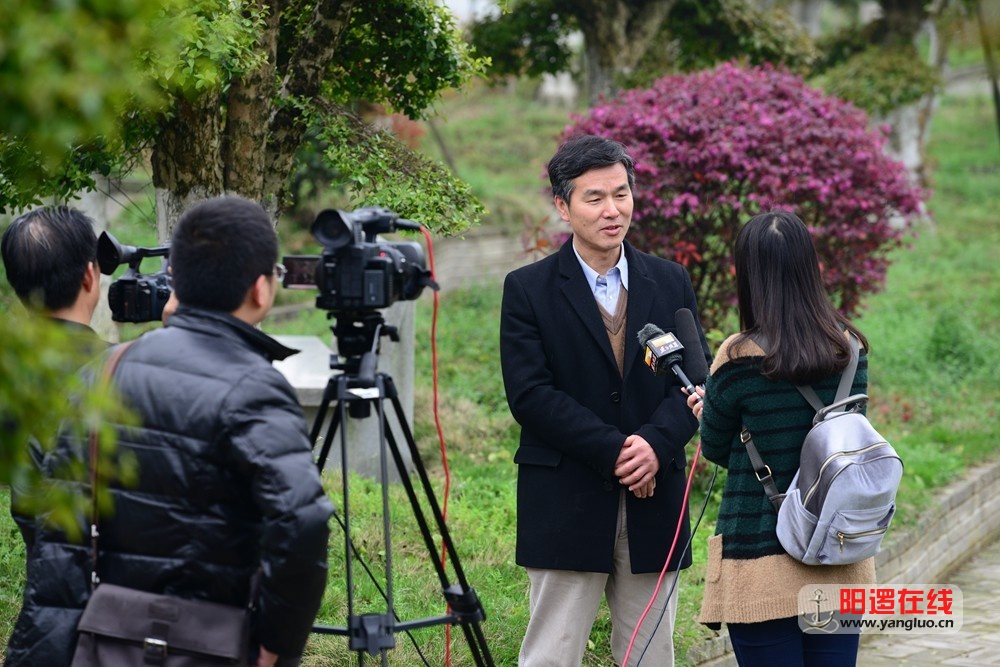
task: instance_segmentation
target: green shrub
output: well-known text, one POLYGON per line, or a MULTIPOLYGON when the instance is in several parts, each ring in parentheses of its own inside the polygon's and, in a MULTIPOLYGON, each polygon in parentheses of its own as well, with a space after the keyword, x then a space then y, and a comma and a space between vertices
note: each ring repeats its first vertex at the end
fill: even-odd
POLYGON ((932 92, 941 82, 936 70, 923 60, 911 44, 888 48, 873 46, 849 57, 842 62, 827 69, 816 81, 828 94, 845 100, 871 113, 881 115, 915 102, 932 92))

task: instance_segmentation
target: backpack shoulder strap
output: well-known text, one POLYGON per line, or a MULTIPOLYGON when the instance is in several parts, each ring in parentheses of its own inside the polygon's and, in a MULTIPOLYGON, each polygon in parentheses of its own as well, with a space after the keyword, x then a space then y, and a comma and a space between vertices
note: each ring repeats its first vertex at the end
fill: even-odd
POLYGON ((840 401, 846 398, 851 394, 851 390, 859 361, 860 353, 860 346, 859 341, 854 335, 849 333, 848 335, 850 346, 851 358, 841 377, 840 383, 836 394, 835 401, 840 401))
MULTIPOLYGON (((740 436, 741 442, 745 447, 752 464, 756 477, 763 487, 766 495, 777 512, 785 497, 777 489, 772 477, 770 468, 764 462, 752 440, 752 435, 744 424, 740 436)), ((853 384, 853 380, 859 360, 859 342, 853 334, 849 334, 851 353, 851 358, 841 377, 834 403, 847 397, 853 384)), ((796 388, 813 408, 819 413, 826 407, 812 387, 807 385, 796 385, 796 388)), ((752 338, 767 353, 767 339, 759 333, 752 338)))
MULTIPOLYGON (((850 345, 850 359, 841 376, 837 391, 833 402, 837 403, 848 397, 850 394, 859 360, 859 340, 852 334, 848 334, 850 345)), ((820 399, 811 386, 804 386, 796 385, 796 387, 811 406, 818 412, 827 407, 820 399)))
POLYGON ((826 407, 813 388, 807 385, 796 385, 796 388, 800 393, 813 408, 817 413, 825 407, 826 407))
MULTIPOLYGON (((98 431, 92 427, 89 433, 88 443, 89 449, 89 462, 91 505, 91 588, 93 589, 100 582, 97 574, 98 546, 99 529, 98 496, 97 492, 99 476, 98 472, 99 454, 99 440, 98 431)), ((110 380, 113 376, 122 357, 134 341, 127 341, 114 347, 105 361, 101 372, 104 379, 110 380)))
MULTIPOLYGON (((745 425, 741 428, 740 439, 745 448, 752 465, 757 480, 761 483, 766 495, 776 511, 778 511, 786 495, 778 491, 772 475, 771 469, 764 462, 752 439, 752 434, 745 425)), ((766 338, 762 333, 758 332, 751 337, 766 354, 768 343, 766 338)))

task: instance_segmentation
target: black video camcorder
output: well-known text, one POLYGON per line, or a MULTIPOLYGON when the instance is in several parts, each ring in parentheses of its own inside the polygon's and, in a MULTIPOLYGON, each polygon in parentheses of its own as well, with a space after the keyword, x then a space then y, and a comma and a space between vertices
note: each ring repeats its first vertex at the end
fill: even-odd
POLYGON ((161 320, 163 310, 172 292, 171 281, 167 269, 167 259, 170 244, 151 248, 140 248, 120 244, 109 232, 103 231, 98 240, 98 263, 103 274, 111 276, 121 264, 129 264, 126 272, 109 286, 108 299, 113 321, 136 323, 161 320), (163 257, 160 271, 150 274, 140 273, 140 264, 146 257, 163 257))
POLYGON ((334 314, 360 312, 388 307, 397 300, 415 300, 426 286, 437 288, 425 263, 423 248, 417 242, 377 242, 377 235, 398 230, 420 230, 419 224, 401 219, 393 212, 383 208, 369 207, 347 212, 331 209, 322 211, 313 222, 311 232, 324 248, 322 255, 284 256, 283 261, 287 271, 282 285, 287 288, 316 288, 319 292, 315 305, 334 314))

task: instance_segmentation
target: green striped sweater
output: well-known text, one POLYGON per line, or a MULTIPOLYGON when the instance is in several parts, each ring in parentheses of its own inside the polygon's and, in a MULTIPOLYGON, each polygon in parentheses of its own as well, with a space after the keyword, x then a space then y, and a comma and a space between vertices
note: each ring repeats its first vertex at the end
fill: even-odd
MULTIPOLYGON (((705 458, 728 469, 715 534, 724 536, 722 558, 727 559, 750 559, 784 553, 775 533, 777 515, 755 475, 746 450, 739 437, 742 425, 746 425, 763 460, 770 468, 779 491, 786 491, 797 469, 802 442, 811 426, 815 412, 791 382, 768 380, 761 375, 762 350, 751 342, 739 345, 740 357, 731 357, 734 335, 722 344, 708 379, 700 429, 702 452, 705 458)), ((833 401, 840 378, 839 373, 812 386, 826 405, 833 401)), ((867 354, 862 350, 852 388, 851 394, 867 392, 867 354)))

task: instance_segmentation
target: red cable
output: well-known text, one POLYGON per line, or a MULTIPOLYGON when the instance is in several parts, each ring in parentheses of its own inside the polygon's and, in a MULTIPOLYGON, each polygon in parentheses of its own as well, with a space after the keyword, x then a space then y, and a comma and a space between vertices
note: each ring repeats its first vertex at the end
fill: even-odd
POLYGON ((633 632, 622 664, 627 667, 628 660, 642 623, 650 610, 658 594, 664 577, 667 571, 682 528, 684 512, 688 504, 689 494, 701 449, 701 444, 699 440, 691 465, 691 469, 687 481, 680 514, 677 524, 677 528, 663 568, 660 574, 654 591, 633 632))
MULTIPOLYGON (((450 471, 447 459, 446 445, 440 421, 439 406, 438 373, 436 338, 437 323, 439 308, 439 290, 433 290, 433 305, 431 331, 432 376, 433 411, 444 473, 444 490, 442 508, 442 517, 446 522, 451 480, 450 471)), ((428 230, 421 226, 421 230, 427 242, 428 260, 432 279, 436 281, 432 239, 428 230)), ((445 666, 450 667, 450 651, 451 641, 450 624, 445 624, 445 666)), ((441 562, 443 568, 447 565, 447 556, 446 545, 442 537, 441 552, 441 562)))

